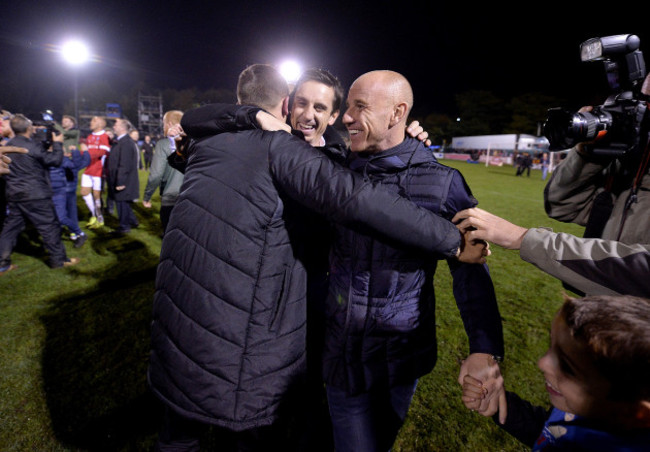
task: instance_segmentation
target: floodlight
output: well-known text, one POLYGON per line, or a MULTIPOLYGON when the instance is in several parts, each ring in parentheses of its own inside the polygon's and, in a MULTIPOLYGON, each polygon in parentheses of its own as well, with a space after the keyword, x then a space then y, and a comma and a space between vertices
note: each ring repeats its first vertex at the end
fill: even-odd
POLYGON ((297 62, 293 61, 285 61, 279 65, 279 70, 281 74, 285 79, 289 83, 295 83, 300 76, 302 71, 300 66, 297 62))
POLYGON ((88 49, 86 45, 80 41, 67 41, 61 48, 61 52, 65 60, 71 64, 75 66, 81 65, 89 59, 89 53, 88 49))

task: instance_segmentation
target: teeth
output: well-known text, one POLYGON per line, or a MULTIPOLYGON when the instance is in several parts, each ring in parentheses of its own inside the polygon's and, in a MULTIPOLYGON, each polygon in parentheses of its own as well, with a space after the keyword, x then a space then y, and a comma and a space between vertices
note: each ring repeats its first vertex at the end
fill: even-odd
POLYGON ((304 124, 300 123, 299 125, 301 129, 306 129, 310 130, 314 129, 314 126, 304 124))
POLYGON ((558 393, 560 393, 560 391, 556 388, 548 381, 545 381, 546 385, 554 391, 558 393))
POLYGON ((359 133, 359 131, 357 130, 349 130, 349 134, 351 135, 355 135, 359 133))

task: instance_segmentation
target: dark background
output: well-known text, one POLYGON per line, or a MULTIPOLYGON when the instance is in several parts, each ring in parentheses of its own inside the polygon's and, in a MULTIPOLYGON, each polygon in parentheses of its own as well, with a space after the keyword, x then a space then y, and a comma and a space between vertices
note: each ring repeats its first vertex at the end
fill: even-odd
POLYGON ((601 63, 580 63, 579 44, 588 38, 618 34, 636 34, 641 37, 641 49, 650 48, 647 20, 638 1, 632 8, 625 2, 612 3, 576 2, 521 2, 510 8, 490 1, 471 7, 468 2, 330 1, 325 2, 244 0, 232 2, 162 1, 117 1, 103 2, 64 0, 8 3, 2 9, 0 31, 0 104, 11 111, 52 109, 58 111, 73 97, 74 71, 53 48, 73 36, 86 42, 98 60, 77 69, 79 85, 101 79, 121 89, 139 83, 154 89, 223 88, 234 90, 238 73, 250 63, 279 63, 287 57, 300 61, 303 67, 320 66, 339 76, 345 88, 361 73, 375 69, 390 69, 403 73, 413 84, 416 110, 454 115, 455 95, 470 90, 486 90, 505 98, 536 91, 564 99, 572 106, 602 103, 608 91, 601 63))

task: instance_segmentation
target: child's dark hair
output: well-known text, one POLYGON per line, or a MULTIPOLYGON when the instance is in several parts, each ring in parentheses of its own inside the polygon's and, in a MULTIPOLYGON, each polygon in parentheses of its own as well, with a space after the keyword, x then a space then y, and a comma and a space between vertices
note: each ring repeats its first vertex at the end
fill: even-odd
POLYGON ((578 298, 567 298, 560 311, 574 338, 583 342, 590 351, 595 364, 599 370, 613 385, 609 396, 612 400, 631 401, 650 400, 650 299, 628 296, 602 296, 578 298))

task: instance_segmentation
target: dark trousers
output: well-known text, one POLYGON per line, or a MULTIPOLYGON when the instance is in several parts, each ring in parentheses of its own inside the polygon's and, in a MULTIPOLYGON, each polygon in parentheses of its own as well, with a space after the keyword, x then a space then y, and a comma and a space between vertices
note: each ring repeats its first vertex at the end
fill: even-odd
POLYGON ((119 230, 126 232, 130 231, 131 227, 136 227, 138 223, 137 219, 132 209, 132 201, 116 201, 117 210, 119 222, 119 230))
POLYGON ((165 233, 170 217, 173 207, 173 205, 161 205, 160 212, 160 219, 162 226, 163 234, 165 233))
MULTIPOLYGON (((214 449, 223 452, 243 452, 280 451, 291 450, 286 448, 286 426, 278 424, 237 432, 212 426, 210 442, 214 442, 218 446, 214 449)), ((184 418, 168 408, 165 408, 161 429, 154 451, 159 452, 199 452, 201 439, 207 439, 207 434, 210 427, 206 424, 184 418)))
POLYGON ((335 448, 337 452, 363 452, 386 451, 390 450, 405 419, 417 384, 417 379, 414 383, 366 392, 356 395, 348 395, 345 390, 327 386, 327 393, 333 427, 335 448))
POLYGON ((61 239, 61 226, 57 218, 52 199, 43 199, 8 203, 9 211, 4 223, 0 237, 0 268, 7 267, 12 263, 10 257, 19 236, 26 226, 26 220, 33 224, 42 238, 45 247, 49 254, 49 265, 53 268, 60 267, 68 260, 65 248, 61 239))

